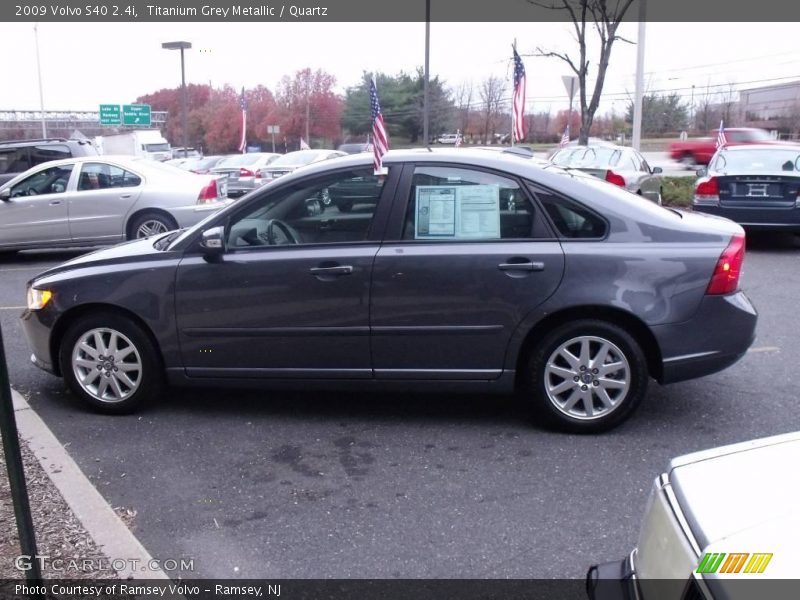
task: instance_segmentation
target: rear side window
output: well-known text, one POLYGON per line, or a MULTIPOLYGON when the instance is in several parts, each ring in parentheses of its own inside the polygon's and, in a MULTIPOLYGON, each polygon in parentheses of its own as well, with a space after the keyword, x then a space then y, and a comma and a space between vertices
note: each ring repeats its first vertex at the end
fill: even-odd
POLYGON ((55 160, 67 159, 72 157, 71 150, 65 145, 50 144, 52 145, 48 145, 34 146, 31 150, 31 155, 32 167, 42 163, 55 160))
POLYGON ((563 238, 574 239, 597 239, 605 237, 607 230, 607 224, 603 219, 582 205, 572 200, 545 190, 537 189, 532 189, 554 226, 559 236, 563 238))
POLYGON ((0 174, 9 173, 20 173, 28 170, 31 166, 29 158, 29 147, 23 147, 21 148, 0 148, 0 174))

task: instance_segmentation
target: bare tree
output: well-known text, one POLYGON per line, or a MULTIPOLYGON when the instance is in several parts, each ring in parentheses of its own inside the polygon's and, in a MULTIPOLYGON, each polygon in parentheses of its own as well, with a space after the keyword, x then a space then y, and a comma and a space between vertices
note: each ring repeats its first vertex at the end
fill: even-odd
POLYGON ((581 120, 579 143, 583 145, 587 144, 594 116, 598 108, 614 42, 618 40, 633 43, 617 34, 617 30, 625 14, 633 0, 549 0, 551 1, 528 0, 529 3, 540 7, 567 12, 574 28, 575 39, 578 44, 578 57, 576 61, 566 52, 550 51, 537 47, 532 56, 553 57, 563 60, 578 77, 581 120), (593 27, 599 39, 600 51, 597 67, 597 75, 591 97, 587 96, 587 79, 590 63, 587 46, 587 36, 593 27))
POLYGON ((472 81, 467 81, 460 84, 454 91, 453 97, 457 112, 457 122, 461 132, 465 135, 469 128, 470 124, 470 112, 472 108, 474 93, 474 86, 472 81))
POLYGON ((481 84, 479 92, 482 105, 484 120, 484 128, 483 135, 485 142, 489 141, 489 133, 491 129, 492 136, 496 130, 496 118, 500 112, 504 95, 506 90, 506 82, 500 78, 493 75, 485 79, 481 84))

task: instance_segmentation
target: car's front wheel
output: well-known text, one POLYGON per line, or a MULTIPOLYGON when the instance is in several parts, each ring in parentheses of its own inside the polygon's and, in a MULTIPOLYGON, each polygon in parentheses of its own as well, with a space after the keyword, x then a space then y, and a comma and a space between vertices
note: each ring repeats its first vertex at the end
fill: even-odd
POLYGON ((135 218, 131 223, 129 229, 129 239, 142 239, 153 235, 157 235, 177 229, 177 223, 170 217, 162 213, 145 213, 135 218))
POLYGON ((102 412, 120 414, 132 412, 141 406, 143 402, 158 397, 163 386, 163 375, 157 350, 147 334, 131 320, 121 315, 108 313, 81 317, 68 327, 62 340, 59 355, 61 371, 71 391, 93 408, 102 412))
POLYGON ((613 324, 598 320, 581 320, 564 324, 546 335, 529 355, 524 389, 538 419, 554 428, 581 433, 591 433, 605 431, 617 426, 631 415, 646 393, 648 376, 647 363, 640 345, 627 331, 613 324))

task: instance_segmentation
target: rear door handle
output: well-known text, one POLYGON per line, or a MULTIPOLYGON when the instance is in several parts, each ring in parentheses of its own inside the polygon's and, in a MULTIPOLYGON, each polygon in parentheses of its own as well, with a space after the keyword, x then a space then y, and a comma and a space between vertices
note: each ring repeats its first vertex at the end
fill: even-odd
POLYGON ((120 198, 125 199, 131 198, 132 194, 124 194, 120 196, 120 198))
POLYGON ((337 265, 339 266, 318 267, 314 267, 309 270, 312 275, 319 276, 335 276, 348 275, 353 273, 353 267, 348 265, 337 265))
POLYGON ((61 205, 63 201, 59 200, 54 200, 49 203, 52 206, 61 205))
POLYGON ((529 262, 509 263, 502 263, 498 265, 498 269, 502 271, 543 271, 545 267, 544 262, 529 262))

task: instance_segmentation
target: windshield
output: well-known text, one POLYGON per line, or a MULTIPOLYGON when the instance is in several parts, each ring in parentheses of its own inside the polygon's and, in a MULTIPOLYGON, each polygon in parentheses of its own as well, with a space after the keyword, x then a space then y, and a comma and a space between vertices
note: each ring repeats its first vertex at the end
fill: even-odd
POLYGON ((323 153, 315 150, 302 150, 300 151, 292 152, 282 156, 277 159, 270 164, 271 167, 294 166, 306 165, 321 157, 323 153))
POLYGON ((765 172, 796 171, 800 170, 800 147, 783 149, 776 148, 764 149, 739 149, 720 152, 714 160, 712 170, 724 172, 733 172, 752 173, 765 172))
POLYGON ((621 156, 621 152, 618 148, 601 146, 589 147, 579 147, 569 148, 558 151, 551 159, 554 164, 561 166, 579 168, 606 168, 618 165, 621 156))

